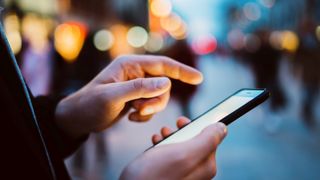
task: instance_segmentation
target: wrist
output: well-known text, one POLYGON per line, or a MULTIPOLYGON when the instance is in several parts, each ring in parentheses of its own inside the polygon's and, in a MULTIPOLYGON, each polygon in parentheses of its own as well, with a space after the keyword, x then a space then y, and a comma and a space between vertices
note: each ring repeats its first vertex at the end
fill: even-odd
POLYGON ((85 132, 83 131, 83 127, 81 127, 81 125, 77 120, 76 114, 73 112, 77 112, 73 109, 75 109, 76 104, 71 102, 70 97, 65 97, 67 98, 62 99, 58 104, 55 111, 55 121, 58 128, 66 135, 70 138, 73 139, 78 139, 86 136, 90 133, 89 132, 85 132))

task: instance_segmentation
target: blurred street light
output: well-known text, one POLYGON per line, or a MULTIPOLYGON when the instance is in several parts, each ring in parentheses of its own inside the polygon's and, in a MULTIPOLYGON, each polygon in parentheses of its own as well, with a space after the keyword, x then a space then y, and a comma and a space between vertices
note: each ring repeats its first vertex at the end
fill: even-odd
POLYGON ((54 36, 54 44, 57 51, 67 62, 73 62, 78 56, 83 46, 87 31, 87 28, 82 24, 74 22, 68 22, 70 23, 65 23, 58 26, 55 31, 54 36))
POLYGON ((114 37, 112 33, 110 31, 106 30, 101 30, 95 33, 93 41, 94 41, 94 45, 98 50, 102 51, 106 51, 110 49, 114 44, 114 37))
POLYGON ((254 21, 258 20, 261 16, 261 11, 258 5, 256 4, 258 3, 249 2, 244 5, 243 10, 245 17, 250 20, 254 21))
POLYGON ((149 37, 147 42, 144 47, 145 47, 145 48, 148 52, 152 52, 151 53, 160 51, 163 48, 164 44, 164 40, 162 36, 160 35, 162 34, 152 32, 150 34, 149 32, 149 37))
POLYGON ((137 48, 141 47, 145 45, 148 39, 148 35, 147 31, 144 28, 137 26, 130 28, 127 34, 127 40, 129 44, 133 47, 137 48))
POLYGON ((170 0, 152 0, 151 3, 151 11, 155 16, 160 17, 165 17, 169 15, 170 15, 170 14, 172 10, 172 4, 170 0))

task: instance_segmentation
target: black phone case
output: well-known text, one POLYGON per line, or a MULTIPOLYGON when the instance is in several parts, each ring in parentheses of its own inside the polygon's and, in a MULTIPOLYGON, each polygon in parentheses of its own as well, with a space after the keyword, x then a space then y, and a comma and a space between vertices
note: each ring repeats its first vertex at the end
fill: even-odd
MULTIPOLYGON (((243 88, 245 89, 241 89, 221 102, 209 110, 209 111, 211 110, 223 102, 227 99, 241 91, 246 90, 263 90, 263 93, 258 96, 246 104, 230 114, 218 122, 221 122, 225 124, 226 125, 228 125, 251 110, 262 103, 266 100, 267 100, 270 95, 270 93, 265 89, 257 89, 243 88)), ((196 119, 200 117, 205 114, 205 113, 196 118, 196 119)), ((206 114, 208 112, 207 110, 206 114)))

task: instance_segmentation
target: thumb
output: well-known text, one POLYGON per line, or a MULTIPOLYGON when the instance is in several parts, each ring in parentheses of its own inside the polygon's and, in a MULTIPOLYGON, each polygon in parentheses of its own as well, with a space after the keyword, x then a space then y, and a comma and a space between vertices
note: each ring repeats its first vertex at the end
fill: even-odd
POLYGON ((124 102, 124 103, 130 101, 137 99, 144 98, 150 98, 159 96, 163 94, 168 91, 171 87, 171 81, 166 77, 154 77, 152 78, 139 78, 127 81, 115 83, 113 83, 113 87, 112 90, 114 100, 116 100, 124 102))
POLYGON ((190 156, 192 156, 195 164, 197 164, 201 162, 211 154, 216 151, 217 148, 224 138, 226 136, 227 132, 226 126, 222 123, 219 122, 209 126, 206 128, 198 135, 189 141, 186 142, 189 150, 190 156))

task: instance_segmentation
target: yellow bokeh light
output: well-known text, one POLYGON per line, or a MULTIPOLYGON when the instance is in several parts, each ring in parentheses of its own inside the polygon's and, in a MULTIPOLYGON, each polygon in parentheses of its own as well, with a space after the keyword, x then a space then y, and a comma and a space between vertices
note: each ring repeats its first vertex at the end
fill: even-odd
POLYGON ((9 14, 11 15, 7 15, 4 19, 4 26, 7 37, 11 48, 14 54, 18 54, 21 51, 22 47, 22 39, 20 31, 20 22, 18 16, 15 14, 9 14))
POLYGON ((183 22, 177 30, 169 32, 169 33, 174 39, 179 40, 185 39, 187 36, 187 25, 183 22))
POLYGON ((169 15, 170 15, 170 14, 172 10, 172 4, 170 0, 152 0, 150 8, 151 8, 151 11, 155 16, 160 17, 165 17, 169 15))
POLYGON ((11 14, 7 15, 4 19, 4 26, 6 30, 6 31, 10 32, 8 31, 19 31, 20 27, 20 22, 18 16, 15 14, 11 14))
POLYGON ((50 33, 53 26, 48 19, 43 18, 35 15, 36 14, 28 14, 23 18, 22 23, 22 32, 24 39, 26 39, 30 44, 34 51, 40 52, 41 53, 48 46, 49 42, 48 37, 50 33))
POLYGON ((17 54, 21 51, 22 47, 22 38, 20 32, 16 31, 12 31, 7 33, 7 37, 11 48, 14 54, 17 54))
POLYGON ((110 55, 112 59, 116 58, 116 57, 121 55, 134 53, 134 49, 128 44, 126 36, 127 36, 128 31, 128 27, 124 25, 120 24, 115 24, 117 25, 113 25, 110 29, 111 32, 114 36, 114 43, 110 50, 110 55))
POLYGON ((55 40, 54 44, 57 51, 67 62, 73 62, 78 56, 83 46, 86 34, 85 30, 79 25, 71 23, 66 23, 58 26, 55 31, 55 36, 54 38, 55 40))
POLYGON ((294 32, 290 31, 284 31, 283 34, 282 44, 282 48, 290 52, 295 52, 297 49, 299 45, 299 39, 298 37, 294 32))
POLYGON ((272 32, 269 38, 269 42, 272 47, 278 50, 282 50, 283 49, 282 45, 283 39, 283 33, 280 31, 276 31, 272 32))
POLYGON ((182 21, 180 17, 179 16, 175 14, 171 14, 170 16, 163 18, 161 18, 160 23, 161 23, 161 27, 166 30, 166 31, 171 32, 178 30, 182 25, 182 21))

